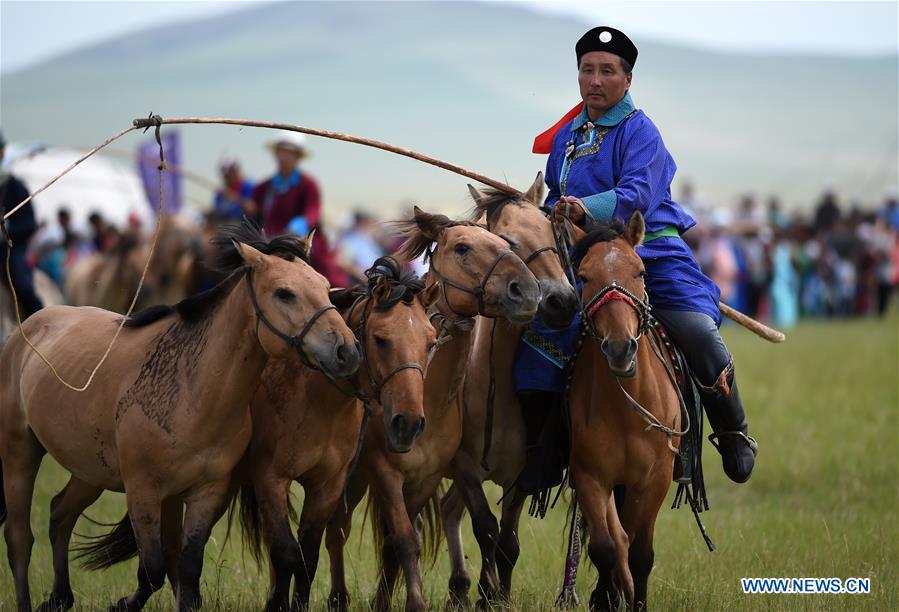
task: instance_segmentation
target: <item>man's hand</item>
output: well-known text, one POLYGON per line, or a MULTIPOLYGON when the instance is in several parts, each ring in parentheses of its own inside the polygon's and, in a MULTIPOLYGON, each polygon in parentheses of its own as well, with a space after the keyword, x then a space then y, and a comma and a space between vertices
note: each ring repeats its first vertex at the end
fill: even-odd
POLYGON ((579 225, 585 217, 585 207, 582 201, 578 198, 570 196, 562 196, 559 201, 555 206, 553 211, 555 218, 566 217, 575 225, 579 225))

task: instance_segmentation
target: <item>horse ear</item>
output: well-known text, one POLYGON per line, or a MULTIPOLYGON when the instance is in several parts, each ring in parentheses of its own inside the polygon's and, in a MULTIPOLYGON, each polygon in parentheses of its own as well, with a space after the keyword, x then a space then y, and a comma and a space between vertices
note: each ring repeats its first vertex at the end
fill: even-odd
POLYGON ((317 230, 317 228, 312 228, 308 233, 305 239, 305 253, 307 260, 310 256, 313 244, 313 240, 317 230))
POLYGON ((524 199, 529 203, 539 206, 543 203, 545 184, 542 172, 538 172, 535 181, 525 194, 524 199))
POLYGON ((645 233, 645 224, 643 216, 639 210, 635 210, 631 216, 628 222, 624 237, 633 247, 637 247, 642 243, 645 233))
POLYGON ((256 267, 264 262, 264 254, 248 244, 242 243, 236 240, 232 239, 232 243, 234 247, 243 260, 245 264, 251 267, 256 267))
POLYGON ((419 299, 423 306, 426 310, 439 299, 440 289, 439 281, 432 283, 432 284, 419 293, 419 299))
POLYGON ((381 276, 377 282, 375 287, 372 292, 372 295, 376 304, 384 302, 389 299, 392 290, 391 287, 390 282, 386 276, 381 276))
POLYGON ((443 230, 452 223, 445 215, 427 213, 416 206, 414 208, 414 220, 422 234, 430 240, 436 241, 443 230))
POLYGON ((472 185, 468 184, 468 188, 471 196, 475 203, 478 208, 483 207, 483 204, 486 199, 486 197, 482 192, 472 185))

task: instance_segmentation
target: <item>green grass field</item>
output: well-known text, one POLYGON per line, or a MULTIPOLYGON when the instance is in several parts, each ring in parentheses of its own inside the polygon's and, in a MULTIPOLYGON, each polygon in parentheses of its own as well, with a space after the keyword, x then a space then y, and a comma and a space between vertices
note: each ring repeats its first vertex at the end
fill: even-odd
MULTIPOLYGON (((789 334, 786 345, 770 345, 731 325, 724 333, 734 354, 752 429, 761 446, 755 474, 748 485, 736 486, 725 479, 715 450, 707 448, 706 473, 712 509, 702 517, 719 550, 708 553, 688 509, 661 511, 656 529, 656 565, 650 580, 650 607, 666 610, 899 610, 897 587, 897 481, 899 427, 897 423, 897 332, 899 321, 894 314, 889 320, 803 325, 789 334), (740 577, 870 577, 871 595, 743 595, 740 577)), ((521 531, 522 552, 515 578, 513 608, 524 610, 549 609, 559 589, 564 561, 564 509, 559 507, 543 522, 524 516, 521 531)), ((224 544, 225 525, 218 526, 208 546, 203 580, 206 609, 239 610, 262 608, 268 583, 267 570, 260 572, 250 558, 242 555, 237 538, 224 544)), ((47 528, 50 498, 63 486, 67 474, 48 458, 39 476, 32 518, 36 541, 31 567, 31 592, 36 604, 50 591, 52 578, 47 528)), ((136 561, 93 575, 74 568, 73 583, 79 609, 96 610, 132 590, 135 582, 136 561)), ((351 594, 356 608, 363 609, 374 588, 376 569, 368 531, 354 530, 347 554, 351 594)), ((435 567, 424 571, 426 596, 435 609, 445 602, 448 564, 443 553, 435 567)), ((88 512, 97 520, 117 520, 125 508, 123 495, 106 493, 88 512)), ((0 561, 0 611, 14 608, 12 581, 6 561, 0 561)), ((322 609, 329 586, 327 556, 323 551, 312 608, 322 609)), ((585 563, 578 582, 581 601, 587 600, 597 574, 585 563)), ((475 580, 480 561, 469 527, 465 529, 469 566, 475 580)), ((173 604, 168 587, 153 597, 149 609, 166 610, 173 604)), ((75 531, 96 534, 99 529, 82 519, 75 531)), ((402 590, 394 605, 402 610, 402 590)))

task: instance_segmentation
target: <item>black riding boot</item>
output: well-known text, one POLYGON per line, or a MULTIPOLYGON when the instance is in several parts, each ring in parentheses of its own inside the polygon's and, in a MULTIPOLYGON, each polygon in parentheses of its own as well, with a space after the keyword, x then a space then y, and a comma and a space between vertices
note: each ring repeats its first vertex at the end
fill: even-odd
POLYGON ((708 437, 722 457, 723 468, 727 476, 734 482, 742 483, 748 480, 752 472, 758 447, 756 441, 748 435, 748 427, 733 372, 732 361, 711 388, 700 385, 703 405, 714 433, 708 437))
POLYGON ((567 450, 564 433, 564 424, 561 419, 561 394, 536 390, 528 390, 517 393, 525 423, 526 433, 526 456, 525 465, 516 482, 517 489, 524 494, 533 494, 554 487, 562 482, 567 450))

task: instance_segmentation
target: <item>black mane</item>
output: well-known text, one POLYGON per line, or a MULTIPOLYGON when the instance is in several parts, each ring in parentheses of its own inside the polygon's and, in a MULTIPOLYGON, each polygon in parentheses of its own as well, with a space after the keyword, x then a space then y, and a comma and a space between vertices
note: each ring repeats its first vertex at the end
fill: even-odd
POLYGON ((376 306, 375 310, 380 312, 388 310, 401 301, 409 305, 416 295, 424 289, 425 282, 413 273, 404 271, 402 265, 395 259, 389 256, 385 256, 377 259, 369 269, 365 271, 367 282, 347 289, 339 289, 330 293, 330 301, 341 310, 348 308, 361 297, 370 297, 376 288, 385 278, 389 284, 391 291, 389 297, 376 306))
POLYGON ((625 231, 625 226, 622 220, 616 218, 608 223, 597 223, 590 226, 586 235, 578 241, 574 247, 571 259, 573 265, 578 268, 581 262, 591 247, 600 242, 609 242, 622 236, 625 231))
POLYGON ((298 258, 309 264, 306 239, 293 235, 284 235, 268 240, 261 228, 245 217, 241 222, 224 225, 211 242, 216 247, 208 266, 229 276, 210 289, 189 297, 173 305, 158 305, 152 306, 131 315, 125 323, 125 327, 136 328, 144 327, 170 315, 177 314, 186 323, 193 324, 209 316, 244 276, 245 269, 243 260, 234 245, 234 241, 249 245, 265 254, 280 257, 289 261, 298 258))

